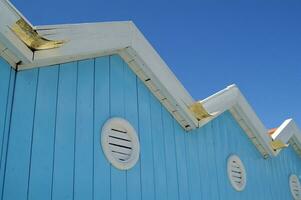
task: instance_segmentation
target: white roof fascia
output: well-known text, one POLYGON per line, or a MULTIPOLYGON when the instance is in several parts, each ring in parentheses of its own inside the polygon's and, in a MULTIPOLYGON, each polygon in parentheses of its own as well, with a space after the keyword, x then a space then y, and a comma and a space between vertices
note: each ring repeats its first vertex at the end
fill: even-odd
POLYGON ((117 53, 126 59, 126 61, 130 63, 133 59, 140 59, 140 68, 148 74, 152 74, 159 80, 156 82, 162 82, 166 88, 170 93, 181 94, 180 97, 187 107, 194 103, 193 99, 162 59, 137 28, 130 20, 125 22, 111 22, 99 23, 81 24, 65 25, 43 26, 38 26, 37 29, 40 35, 55 40, 59 39, 66 40, 66 42, 62 47, 54 49, 40 51, 36 51, 35 53, 33 62, 26 64, 21 64, 19 68, 21 70, 37 67, 46 66, 66 62, 88 58, 92 58, 96 56, 107 55, 117 53))
MULTIPOLYGON (((272 135, 273 140, 280 140, 282 143, 287 144, 292 144, 294 148, 297 152, 299 155, 301 152, 301 132, 297 125, 293 119, 287 119, 280 125, 272 135)), ((278 149, 277 154, 280 152, 278 149)))
POLYGON ((38 67, 46 66, 107 55, 118 54, 124 58, 132 68, 134 62, 139 65, 135 72, 138 70, 138 75, 143 73, 143 77, 148 77, 151 81, 146 82, 146 86, 152 83, 151 89, 155 96, 162 97, 161 101, 165 106, 186 130, 190 130, 198 127, 198 121, 189 110, 189 106, 193 104, 194 100, 170 70, 166 64, 137 28, 131 21, 119 22, 94 23, 61 25, 41 26, 33 27, 40 35, 52 40, 65 40, 65 44, 59 48, 52 49, 33 52, 14 34, 10 28, 16 21, 22 18, 30 24, 10 3, 4 0, 0 0, 1 16, 0 36, 0 41, 5 48, 1 52, 3 57, 10 62, 12 66, 18 65, 18 70, 23 70, 38 67), (13 53, 8 55, 9 51, 13 53))
POLYGON ((276 155, 269 143, 273 140, 267 135, 267 130, 252 108, 247 101, 236 85, 231 85, 225 89, 205 99, 201 102, 206 110, 210 113, 219 112, 223 112, 227 110, 231 110, 230 111, 241 126, 246 132, 249 137, 264 156, 268 155, 276 155))
MULTIPOLYGON (((131 21, 76 24, 41 26, 33 27, 40 35, 52 40, 65 40, 65 44, 59 48, 32 52, 22 41, 17 38, 10 28, 16 21, 22 18, 30 24, 18 10, 5 0, 0 0, 0 48, 1 56, 5 58, 13 67, 18 65, 18 70, 23 70, 32 68, 52 65, 107 55, 118 54, 126 61, 131 68, 138 76, 150 89, 153 93, 171 113, 186 130, 194 129, 203 125, 218 115, 216 114, 211 118, 198 122, 188 108, 196 102, 194 100, 154 49, 131 21)), ((220 113, 229 110, 259 150, 264 156, 268 155, 277 155, 270 145, 272 138, 267 134, 267 130, 262 123, 254 111, 240 91, 234 84, 225 89, 207 98, 201 102, 206 110, 210 113, 220 113)), ((287 142, 290 138, 301 147, 301 134, 294 122, 285 122, 285 128, 281 128, 277 138, 287 142), (291 136, 292 130, 296 133, 291 136)))
POLYGON ((14 6, 9 2, 5 0, 0 0, 0 41, 4 47, 5 46, 9 51, 5 51, 5 55, 0 55, 3 56, 14 68, 16 65, 16 63, 30 63, 32 59, 33 53, 22 41, 20 41, 10 28, 15 22, 21 18, 25 19, 26 20, 14 6), (15 62, 15 64, 12 63, 15 62))
POLYGON ((274 150, 271 145, 272 140, 280 140, 282 143, 287 144, 291 143, 296 151, 301 157, 301 132, 296 124, 293 119, 288 119, 283 122, 281 126, 277 128, 275 132, 270 136, 268 135, 268 131, 263 124, 247 101, 236 85, 231 85, 225 89, 205 99, 201 102, 206 110, 210 113, 219 112, 221 113, 227 110, 231 112, 233 116, 236 120, 241 126, 244 130, 250 139, 255 145, 260 152, 266 157, 267 153, 270 155, 275 156, 279 154, 281 150, 274 150))
MULTIPOLYGON (((20 65, 20 70, 37 66, 37 67, 71 61, 75 59, 80 59, 90 57, 94 57, 97 55, 106 55, 116 53, 123 55, 123 51, 127 51, 127 53, 133 57, 128 59, 139 58, 143 63, 143 70, 148 71, 156 76, 159 82, 164 82, 169 91, 177 93, 186 94, 181 96, 183 101, 189 106, 194 103, 193 99, 159 55, 137 28, 131 21, 127 21, 123 22, 114 22, 94 23, 65 25, 43 26, 36 27, 40 35, 54 40, 61 39, 66 40, 66 44, 59 48, 35 52, 33 63, 20 65)), ((126 60, 130 62, 132 60, 126 60)))
POLYGON ((164 105, 165 103, 164 99, 168 99, 173 106, 168 110, 172 113, 178 112, 180 116, 176 117, 182 126, 187 130, 198 127, 198 122, 189 110, 189 106, 195 103, 193 99, 166 64, 137 28, 131 21, 124 22, 111 22, 101 23, 79 24, 68 25, 42 26, 37 27, 39 34, 53 40, 62 39, 67 41, 62 47, 54 49, 39 51, 35 52, 34 59, 32 63, 19 66, 19 70, 51 65, 69 61, 78 60, 117 53, 126 61, 136 74, 144 73, 143 77, 139 76, 143 81, 150 79, 155 88, 151 88, 156 95, 158 89, 165 98, 160 99, 164 105))
POLYGON ((287 119, 281 124, 271 136, 273 140, 280 140, 284 143, 288 143, 289 139, 296 133, 295 131, 297 127, 292 119, 287 119))
POLYGON ((16 66, 17 64, 20 60, 7 48, 0 42, 0 57, 3 57, 10 65, 11 66, 15 69, 16 69, 16 66))
POLYGON ((69 25, 40 26, 35 27, 40 35, 45 36, 47 39, 54 40, 58 38, 65 41, 65 44, 59 48, 37 51, 34 54, 34 59, 31 63, 25 64, 21 64, 19 68, 21 70, 37 67, 47 66, 56 64, 97 57, 100 56, 118 53, 120 51, 131 45, 131 30, 128 22, 110 22, 106 23, 77 24, 69 25))
POLYGON ((9 9, 13 14, 19 18, 21 18, 26 21, 29 25, 33 27, 33 26, 30 22, 17 8, 8 0, 0 0, 0 1, 4 1, 2 2, 6 5, 7 9, 9 9))

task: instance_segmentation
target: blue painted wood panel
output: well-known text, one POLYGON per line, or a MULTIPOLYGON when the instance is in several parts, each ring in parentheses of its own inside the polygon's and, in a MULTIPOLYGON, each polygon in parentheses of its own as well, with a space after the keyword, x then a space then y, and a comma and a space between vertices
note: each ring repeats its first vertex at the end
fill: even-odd
POLYGON ((77 96, 78 70, 77 62, 62 65, 59 71, 58 94, 57 104, 56 119, 55 146, 54 144, 53 172, 52 187, 52 200, 59 200, 63 199, 68 200, 72 200, 74 197, 74 190, 75 162, 76 128, 77 96))
MULTIPOLYGON (((125 66, 123 60, 118 56, 111 56, 110 61, 110 115, 114 117, 125 117, 125 97, 126 89, 124 86, 125 81, 124 70, 125 66)), ((111 167, 111 200, 119 200, 126 199, 127 194, 126 193, 126 171, 121 171, 112 166, 111 167)))
POLYGON ((92 60, 87 60, 78 62, 78 73, 77 90, 77 94, 76 121, 76 132, 75 143, 74 182, 74 200, 79 200, 83 199, 88 200, 93 200, 93 162, 94 164, 93 155, 93 150, 94 152, 93 143, 94 139, 93 134, 93 122, 94 82, 94 59, 90 59, 92 60))
POLYGON ((95 59, 94 88, 94 125, 94 160, 93 187, 94 199, 110 199, 111 195, 110 188, 111 188, 110 163, 106 159, 100 147, 100 134, 102 126, 110 116, 110 75, 110 57, 104 57, 95 59))
POLYGON ((153 146, 151 125, 150 102, 150 94, 148 90, 142 81, 138 80, 138 99, 139 121, 140 148, 141 176, 141 199, 148 200, 155 199, 154 170, 154 159, 153 146))
MULTIPOLYGON (((189 185, 188 176, 187 159, 186 154, 187 156, 186 149, 185 134, 179 124, 174 120, 173 121, 174 126, 175 146, 177 164, 177 168, 178 186, 179 199, 181 200, 190 199, 189 185)), ((170 182, 169 179, 168 182, 170 182)))
POLYGON ((180 126, 120 57, 116 55, 102 57, 18 72, 14 80, 15 74, 4 61, 0 60, 0 120, 1 196, 2 200, 18 199, 35 200, 41 199, 66 200, 71 199, 118 200, 122 199, 139 200, 167 199, 174 200, 192 200, 207 199, 214 200, 235 199, 284 200, 292 199, 289 189, 288 178, 291 173, 301 174, 301 160, 290 147, 281 152, 276 158, 264 160, 228 111, 224 113, 200 129, 187 133, 180 126), (122 117, 127 119, 137 131, 140 142, 140 159, 132 169, 125 171, 118 170, 109 163, 103 153, 100 143, 100 135, 103 124, 111 117, 122 117), (244 191, 238 193, 232 188, 227 176, 226 166, 227 158, 232 154, 237 154, 245 164, 247 175, 247 185, 244 191))
POLYGON ((3 195, 3 199, 18 199, 20 200, 27 199, 28 195, 28 186, 30 174, 31 156, 31 152, 33 129, 35 114, 37 87, 39 69, 33 69, 35 70, 26 71, 17 75, 16 80, 15 91, 13 103, 12 113, 8 145, 7 159, 4 183, 3 195))
POLYGON ((152 95, 151 94, 150 103, 151 115, 152 137, 153 145, 154 167, 154 175, 155 181, 154 179, 155 189, 155 199, 167 199, 167 188, 166 169, 166 165, 164 141, 163 129, 162 125, 163 125, 161 108, 162 108, 160 104, 156 98, 152 95))
POLYGON ((36 102, 35 114, 34 119, 32 140, 31 153, 31 158, 30 171, 28 191, 28 198, 33 200, 44 199, 51 199, 52 177, 53 163, 54 141, 56 122, 57 91, 58 83, 58 66, 48 67, 39 69, 39 74, 37 87, 36 102))
POLYGON ((14 87, 15 76, 15 72, 8 64, 7 62, 0 57, 0 198, 2 195, 4 179, 4 174, 6 165, 7 151, 8 142, 10 125, 11 113, 13 95, 14 87))
MULTIPOLYGON (((125 91, 124 95, 125 109, 125 117, 132 125, 137 131, 138 137, 139 137, 139 124, 138 105, 138 101, 137 78, 136 76, 130 68, 125 64, 124 65, 124 85, 125 91)), ((126 172, 126 177, 127 199, 136 200, 142 199, 141 198, 141 172, 140 167, 141 165, 139 160, 138 163, 130 170, 126 172)))
POLYGON ((163 132, 164 142, 165 159, 166 167, 165 165, 166 171, 166 172, 167 194, 166 192, 167 198, 165 199, 174 200, 178 200, 179 198, 179 187, 177 174, 178 166, 177 167, 176 150, 174 133, 174 129, 173 120, 170 114, 163 108, 161 109, 162 113, 163 132))

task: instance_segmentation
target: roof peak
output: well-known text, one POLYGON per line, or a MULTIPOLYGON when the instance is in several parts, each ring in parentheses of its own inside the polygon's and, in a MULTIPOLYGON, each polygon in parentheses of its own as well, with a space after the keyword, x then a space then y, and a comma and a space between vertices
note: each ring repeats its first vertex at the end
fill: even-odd
POLYGON ((174 117, 184 129, 189 130, 200 127, 216 117, 228 109, 240 125, 257 148, 265 157, 269 155, 276 155, 281 151, 273 149, 271 142, 274 140, 280 140, 286 144, 290 142, 298 153, 301 155, 301 133, 294 121, 290 119, 285 121, 275 132, 271 138, 267 133, 267 130, 238 88, 234 83, 223 90, 199 102, 201 106, 197 105, 195 101, 176 77, 156 51, 137 28, 132 21, 124 21, 93 23, 32 26, 18 10, 6 0, 0 0, 1 13, 0 14, 0 47, 1 57, 3 57, 14 67, 18 70, 23 70, 36 67, 40 67, 114 54, 120 55, 130 67, 174 117), (40 37, 47 37, 50 41, 62 40, 66 41, 64 45, 58 48, 36 51, 29 48, 11 29, 16 23, 20 19, 24 20, 30 27, 38 33, 40 37), (196 110, 190 107, 196 104, 196 110), (215 113, 209 117, 208 113, 215 113), (198 120, 196 116, 202 118, 198 120), (193 113, 195 110, 199 113, 193 113), (204 120, 202 116, 206 116, 204 120))

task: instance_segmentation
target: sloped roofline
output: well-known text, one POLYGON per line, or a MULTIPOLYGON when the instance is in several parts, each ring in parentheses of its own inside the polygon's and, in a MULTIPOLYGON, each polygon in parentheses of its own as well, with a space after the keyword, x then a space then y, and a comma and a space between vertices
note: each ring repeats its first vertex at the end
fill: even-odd
MULTIPOLYGON (((130 67, 147 86, 158 99, 176 119, 182 127, 188 131, 200 127, 219 115, 198 121, 189 108, 196 103, 195 101, 154 49, 144 37, 132 21, 58 25, 42 26, 32 26, 12 4, 5 0, 0 0, 0 47, 1 57, 5 58, 15 70, 24 70, 36 67, 41 67, 79 60, 98 57, 106 55, 119 54, 130 67), (42 36, 52 40, 65 40, 65 44, 60 48, 38 51, 33 51, 26 46, 14 33, 10 28, 18 19, 23 19, 42 36)), ((270 155, 275 156, 281 151, 272 147, 271 142, 278 140, 284 143, 291 143, 296 151, 301 155, 301 133, 297 126, 292 119, 286 120, 276 131, 271 137, 267 134, 267 130, 236 85, 231 85, 225 89, 199 102, 209 113, 220 113, 229 110, 254 144, 264 157, 268 157, 270 155)))
POLYGON ((11 28, 16 21, 23 17, 19 13, 11 4, 4 0, 0 0, 0 41, 2 48, 1 56, 5 58, 11 65, 18 70, 24 70, 36 67, 40 67, 52 65, 107 55, 119 54, 131 68, 150 89, 154 94, 165 106, 183 127, 187 130, 195 129, 200 125, 198 121, 189 110, 189 106, 193 104, 194 100, 154 49, 131 21, 117 22, 94 23, 61 25, 42 26, 32 27, 42 36, 47 35, 48 39, 54 40, 58 38, 65 40, 65 44, 60 48, 38 51, 33 51, 26 46, 14 33, 11 28))
POLYGON ((242 128, 246 133, 249 138, 264 157, 268 157, 270 155, 275 156, 280 153, 281 149, 274 149, 272 145, 271 145, 274 141, 278 141, 284 144, 291 144, 296 151, 301 157, 301 132, 296 124, 293 119, 288 119, 283 122, 276 130, 271 137, 268 133, 268 129, 264 125, 246 99, 239 89, 236 85, 231 85, 226 88, 207 98, 201 101, 205 109, 210 113, 217 112, 221 113, 228 110, 232 113, 233 116, 242 128))

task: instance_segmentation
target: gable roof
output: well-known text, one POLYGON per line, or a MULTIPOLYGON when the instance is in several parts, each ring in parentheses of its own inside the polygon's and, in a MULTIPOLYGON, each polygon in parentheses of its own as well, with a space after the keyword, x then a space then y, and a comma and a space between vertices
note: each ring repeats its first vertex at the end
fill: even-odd
POLYGON ((264 157, 271 155, 276 156, 280 151, 280 149, 274 149, 272 145, 274 141, 279 141, 285 144, 291 143, 297 152, 301 152, 301 133, 292 119, 285 121, 275 132, 272 136, 267 135, 268 131, 262 123, 252 108, 237 87, 233 85, 211 96, 200 102, 196 102, 178 80, 166 64, 137 28, 132 21, 60 25, 40 26, 34 27, 26 19, 15 7, 5 0, 0 0, 0 48, 1 56, 5 58, 15 70, 24 70, 36 67, 40 67, 107 55, 118 54, 125 60, 130 67, 147 86, 158 99, 184 128, 188 131, 202 126, 224 111, 229 110, 254 144, 264 157), (64 46, 47 50, 35 51, 31 49, 13 32, 12 28, 16 22, 22 19, 35 31, 42 37, 46 37, 51 40, 65 40, 64 46), (213 116, 197 118, 198 114, 195 110, 199 110, 201 114, 206 113, 214 113, 213 116), (192 106, 197 109, 191 109, 192 106))
POLYGON ((131 21, 82 24, 60 25, 43 26, 33 27, 41 36, 47 35, 47 39, 57 39, 66 41, 64 45, 59 48, 39 51, 33 51, 24 44, 14 33, 11 28, 20 18, 24 18, 11 4, 6 1, 0 0, 0 5, 3 12, 0 13, 0 41, 6 48, 2 55, 13 66, 20 70, 31 69, 29 68, 46 66, 78 60, 114 54, 119 54, 128 64, 132 69, 151 90, 155 95, 168 109, 184 128, 188 130, 198 127, 198 121, 189 110, 189 105, 195 103, 193 99, 154 49, 131 21))
POLYGON ((233 116, 240 125, 245 131, 249 138, 264 157, 268 157, 270 155, 277 156, 282 149, 273 149, 273 142, 277 141, 286 144, 292 144, 294 148, 301 157, 301 132, 293 120, 294 119, 288 119, 283 122, 270 137, 269 132, 257 115, 244 96, 236 85, 231 85, 225 89, 201 101, 200 102, 208 112, 223 112, 227 110, 231 112, 233 116))

